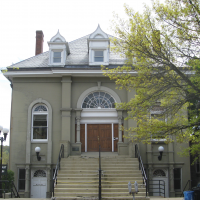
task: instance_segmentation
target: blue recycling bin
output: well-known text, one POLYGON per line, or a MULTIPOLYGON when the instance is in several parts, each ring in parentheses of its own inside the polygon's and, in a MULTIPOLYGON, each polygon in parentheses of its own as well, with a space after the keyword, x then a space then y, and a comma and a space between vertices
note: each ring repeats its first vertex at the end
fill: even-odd
POLYGON ((192 195, 194 195, 194 191, 186 191, 182 192, 184 193, 184 200, 194 200, 194 196, 192 195))

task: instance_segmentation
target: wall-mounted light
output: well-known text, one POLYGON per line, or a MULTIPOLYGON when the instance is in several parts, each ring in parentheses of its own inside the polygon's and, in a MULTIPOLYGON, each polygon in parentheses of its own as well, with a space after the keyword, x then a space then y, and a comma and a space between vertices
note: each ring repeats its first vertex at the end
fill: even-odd
POLYGON ((40 161, 41 160, 41 156, 40 158, 39 154, 41 150, 41 148, 40 147, 36 147, 35 150, 37 156, 37 160, 40 161))
POLYGON ((164 149, 163 145, 162 147, 161 145, 158 149, 158 150, 160 154, 158 157, 159 162, 162 158, 162 156, 164 149))

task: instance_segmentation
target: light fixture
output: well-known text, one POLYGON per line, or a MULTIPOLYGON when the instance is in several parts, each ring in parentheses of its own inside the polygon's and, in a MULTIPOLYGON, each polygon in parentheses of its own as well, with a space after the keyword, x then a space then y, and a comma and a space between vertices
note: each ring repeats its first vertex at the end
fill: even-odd
POLYGON ((3 128, 4 140, 5 142, 7 137, 9 130, 10 129, 4 128, 3 128))
POLYGON ((162 156, 164 149, 163 145, 162 147, 161 145, 158 149, 158 150, 160 154, 158 157, 159 162, 162 158, 162 156))
MULTIPOLYGON (((10 130, 6 128, 2 128, 4 127, 0 125, 0 135, 2 131, 2 134, 3 132, 4 137, 0 137, 1 146, 1 150, 0 165, 0 169, 2 169, 2 159, 3 153, 2 155, 3 146, 3 142, 6 141, 7 136, 9 131, 10 130)), ((2 184, 0 181, 0 190, 2 190, 2 184)), ((2 170, 0 170, 0 178, 2 175, 2 170)), ((2 198, 2 193, 0 193, 0 198, 2 198)))
POLYGON ((41 150, 41 148, 40 147, 36 147, 35 150, 38 162, 39 161, 41 160, 41 156, 40 158, 39 154, 41 150))

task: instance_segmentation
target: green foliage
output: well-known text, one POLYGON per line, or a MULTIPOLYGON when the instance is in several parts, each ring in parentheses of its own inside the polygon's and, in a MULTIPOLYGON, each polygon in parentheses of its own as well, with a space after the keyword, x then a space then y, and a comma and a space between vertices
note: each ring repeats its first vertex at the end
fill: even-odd
POLYGON ((7 174, 2 176, 2 180, 8 180, 9 182, 9 184, 3 183, 2 187, 3 189, 7 189, 9 190, 5 192, 10 192, 12 187, 12 181, 14 181, 14 172, 10 170, 7 170, 7 174))
POLYGON ((116 15, 116 19, 113 23, 113 29, 117 37, 112 39, 114 46, 110 48, 115 52, 120 53, 122 57, 127 58, 125 65, 111 70, 103 67, 106 76, 115 81, 118 89, 123 89, 136 92, 135 98, 125 103, 117 104, 117 108, 127 110, 129 116, 125 119, 134 119, 137 123, 137 127, 132 127, 128 129, 122 129, 129 133, 125 136, 132 141, 140 141, 148 143, 154 138, 165 138, 167 143, 175 140, 180 143, 185 142, 191 142, 191 147, 183 150, 185 155, 191 152, 194 156, 198 156, 200 152, 200 139, 199 134, 200 118, 198 105, 200 101, 200 39, 199 35, 200 31, 200 4, 198 0, 166 0, 165 5, 154 0, 152 9, 146 6, 144 12, 140 14, 132 9, 125 5, 125 11, 128 17, 127 21, 122 20, 116 15), (155 112, 157 115, 150 115, 155 112), (187 107, 192 108, 188 111, 187 107))
MULTIPOLYGON (((9 162, 9 156, 10 146, 3 146, 3 153, 2 164, 8 164, 9 162)), ((0 145, 0 147, 1 147, 1 146, 0 145)))

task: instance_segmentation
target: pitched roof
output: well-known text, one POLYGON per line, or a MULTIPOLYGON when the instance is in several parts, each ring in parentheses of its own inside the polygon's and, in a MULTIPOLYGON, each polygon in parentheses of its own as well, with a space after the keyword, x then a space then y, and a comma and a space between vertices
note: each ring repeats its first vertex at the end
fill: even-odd
MULTIPOLYGON (((89 38, 90 34, 83 37, 70 42, 69 43, 70 54, 67 56, 65 65, 68 66, 68 65, 72 66, 81 65, 89 65, 89 57, 88 50, 87 39, 89 38)), ((48 65, 49 57, 49 51, 48 51, 46 52, 45 52, 27 59, 19 62, 10 66, 10 68, 39 68, 52 67, 48 65)), ((110 52, 109 64, 112 65, 123 65, 125 60, 125 59, 120 57, 120 56, 113 52, 110 52)), ((109 37, 112 37, 110 34, 109 37)))

